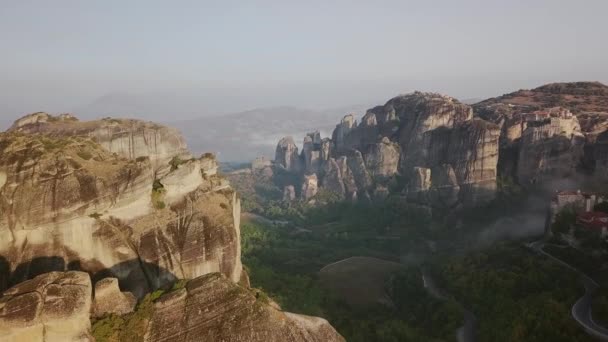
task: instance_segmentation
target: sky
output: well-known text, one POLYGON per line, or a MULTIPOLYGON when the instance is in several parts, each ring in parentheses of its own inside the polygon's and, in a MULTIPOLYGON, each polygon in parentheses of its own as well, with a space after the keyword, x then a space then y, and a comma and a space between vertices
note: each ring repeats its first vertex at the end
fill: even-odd
POLYGON ((0 118, 7 120, 35 111, 82 113, 86 115, 126 115, 175 120, 214 115, 262 107, 285 105, 316 109, 368 103, 382 103, 397 94, 418 90, 442 92, 462 99, 491 97, 519 89, 559 81, 594 80, 608 83, 607 0, 563 1, 559 0, 369 1, 350 0, 316 1, 265 0, 247 1, 162 1, 0 0, 0 118))

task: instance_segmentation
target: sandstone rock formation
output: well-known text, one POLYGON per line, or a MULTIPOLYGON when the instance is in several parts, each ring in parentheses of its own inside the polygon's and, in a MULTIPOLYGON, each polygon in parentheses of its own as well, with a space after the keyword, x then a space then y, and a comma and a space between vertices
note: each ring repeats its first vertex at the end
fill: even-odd
POLYGON ((580 130, 577 118, 567 110, 564 115, 560 114, 539 120, 529 121, 528 126, 523 133, 519 147, 519 157, 517 163, 517 178, 520 183, 535 182, 545 175, 554 176, 565 176, 574 174, 576 168, 583 156, 585 139, 580 130))
MULTIPOLYGON (((483 101, 471 107, 445 95, 417 92, 393 98, 385 104, 367 110, 358 124, 353 114, 346 115, 336 127, 330 139, 323 139, 317 132, 306 135, 299 162, 304 167, 300 170, 292 169, 294 186, 304 188, 301 182, 304 175, 316 175, 319 186, 348 199, 365 199, 382 197, 386 190, 398 191, 403 197, 423 205, 451 209, 482 205, 494 199, 498 190, 498 178, 509 179, 524 186, 536 183, 571 177, 582 171, 587 175, 603 176, 608 170, 605 148, 605 133, 608 129, 608 86, 595 82, 577 82, 546 85, 532 90, 522 90, 496 98, 483 101)), ((283 139, 277 150, 284 145, 283 139)), ((276 162, 282 165, 280 157, 276 162)))
POLYGON ((87 271, 97 280, 109 276, 118 278, 122 288, 140 297, 148 291, 169 285, 177 278, 191 278, 212 272, 222 272, 236 283, 241 277, 239 230, 240 202, 227 181, 217 175, 217 163, 211 154, 198 159, 181 159, 187 155, 181 137, 171 130, 153 124, 130 120, 111 119, 91 122, 80 122, 73 119, 61 119, 44 114, 36 114, 18 121, 9 132, 0 134, 0 253, 9 270, 0 275, 0 285, 5 286, 31 278, 43 272, 73 269, 87 271))
POLYGON ((571 177, 582 169, 600 176, 607 170, 596 161, 596 151, 602 147, 596 147, 596 138, 608 129, 608 86, 595 82, 552 83, 530 90, 522 90, 480 102, 473 107, 478 116, 495 123, 501 126, 499 173, 504 177, 509 177, 523 185, 571 177))
MULTIPOLYGON (((140 121, 107 119, 93 122, 81 122, 69 115, 54 117, 40 112, 17 121, 11 130, 0 135, 0 290, 24 281, 6 291, 0 299, 0 341, 91 341, 89 316, 123 315, 132 311, 137 299, 156 289, 169 289, 178 279, 193 279, 185 289, 175 291, 159 299, 150 312, 151 296, 145 297, 146 309, 120 319, 152 319, 152 324, 138 324, 137 334, 148 328, 145 339, 151 341, 213 340, 238 341, 344 341, 331 326, 322 319, 285 313, 269 305, 247 288, 249 281, 240 261, 240 200, 228 182, 218 174, 218 163, 212 154, 193 159, 186 150, 182 139, 170 129, 140 121), (91 277, 95 282, 95 299, 91 297, 91 277)), ((303 193, 313 199, 317 189, 317 174, 310 174, 303 193)), ((296 148, 296 159, 285 159, 292 170, 300 170, 296 148)), ((320 136, 312 135, 315 148, 323 145, 320 136)), ((296 197, 293 185, 290 196, 296 197)))
POLYGON ((279 142, 277 146, 275 156, 275 160, 278 164, 283 166, 286 170, 291 171, 299 171, 300 167, 300 162, 298 152, 298 150, 292 137, 283 137, 279 142))
POLYGON ((387 137, 383 137, 381 141, 378 143, 370 145, 369 149, 365 155, 365 163, 372 177, 385 178, 389 178, 396 174, 398 170, 400 155, 400 149, 398 144, 390 141, 387 137))
POLYGON ((187 341, 282 342, 286 341, 301 342, 336 342, 345 340, 323 319, 282 312, 273 307, 261 297, 256 298, 253 293, 231 282, 218 273, 200 277, 189 282, 185 288, 162 297, 154 304, 154 311, 145 337, 145 341, 187 341))
POLYGON ((307 201, 311 199, 317 194, 318 188, 318 180, 316 174, 311 174, 313 175, 306 175, 304 176, 304 180, 302 186, 301 195, 303 200, 307 201))
POLYGON ((55 272, 44 274, 6 290, 0 300, 0 340, 10 342, 33 341, 56 342, 79 341, 95 341, 90 334, 90 325, 89 314, 91 306, 91 296, 92 288, 90 279, 87 273, 71 271, 72 272, 55 272))
POLYGON ((294 186, 293 185, 289 185, 284 187, 283 198, 284 201, 293 201, 296 199, 296 195, 294 186))
POLYGON ((133 294, 129 292, 121 292, 119 286, 117 278, 106 278, 95 283, 94 299, 93 304, 93 316, 100 317, 110 314, 124 315, 133 311, 137 302, 137 300, 133 294))
MULTIPOLYGON (((393 98, 384 105, 369 109, 357 125, 353 115, 346 115, 333 132, 331 140, 323 139, 314 132, 305 137, 301 159, 305 167, 303 173, 309 176, 315 174, 323 188, 352 199, 384 198, 396 175, 410 176, 414 170, 428 169, 428 189, 418 189, 416 178, 409 179, 411 184, 400 190, 406 192, 410 190, 416 193, 407 197, 432 205, 443 206, 453 206, 455 201, 469 207, 493 200, 496 192, 496 185, 500 126, 473 117, 472 108, 450 97, 437 94, 416 92, 393 98), (432 195, 426 191, 434 191, 432 195)), ((278 154, 277 163, 283 165, 283 154, 278 154)), ((278 145, 277 150, 283 150, 285 138, 278 145)))
POLYGON ((132 160, 142 157, 149 157, 155 169, 164 165, 173 157, 182 155, 189 156, 185 141, 177 130, 153 123, 136 120, 114 119, 109 118, 97 121, 81 122, 73 116, 64 114, 56 117, 46 113, 35 113, 24 117, 16 121, 9 131, 31 134, 40 133, 51 137, 88 136, 106 150, 132 160))

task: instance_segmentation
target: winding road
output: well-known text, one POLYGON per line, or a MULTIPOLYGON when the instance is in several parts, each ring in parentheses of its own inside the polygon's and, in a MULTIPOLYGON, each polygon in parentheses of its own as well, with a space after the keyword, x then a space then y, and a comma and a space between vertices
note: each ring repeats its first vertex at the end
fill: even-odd
MULTIPOLYGON (((464 325, 458 328, 456 332, 457 342, 475 342, 475 332, 476 318, 473 313, 467 310, 462 304, 458 303, 461 307, 464 312, 464 325)), ((426 269, 422 269, 422 278, 424 286, 431 295, 436 298, 442 300, 447 300, 448 298, 437 286, 434 280, 431 276, 426 269)))
POLYGON ((585 289, 585 294, 572 306, 571 313, 573 317, 584 329, 587 333, 604 341, 608 341, 608 329, 596 324, 592 317, 592 309, 591 307, 593 295, 599 287, 599 284, 581 271, 574 267, 548 253, 543 250, 545 244, 545 240, 539 240, 525 245, 526 246, 543 255, 572 270, 581 276, 585 289))

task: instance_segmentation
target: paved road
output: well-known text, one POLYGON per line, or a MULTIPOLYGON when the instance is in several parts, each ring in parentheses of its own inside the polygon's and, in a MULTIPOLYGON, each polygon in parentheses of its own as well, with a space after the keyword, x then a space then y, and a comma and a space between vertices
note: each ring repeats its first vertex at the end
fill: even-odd
MULTIPOLYGON (((475 342, 475 334, 476 318, 473 313, 467 310, 460 304, 459 304, 464 312, 464 325, 458 328, 456 332, 457 342, 475 342)), ((430 294, 434 297, 438 299, 445 300, 448 298, 437 286, 434 280, 428 272, 424 269, 422 269, 422 279, 425 287, 430 294)))
POLYGON ((584 329, 587 333, 604 341, 608 341, 608 329, 605 328, 595 323, 592 317, 592 309, 591 307, 593 295, 599 287, 599 284, 581 271, 561 260, 548 253, 543 250, 545 243, 542 239, 528 244, 527 246, 537 252, 546 256, 564 266, 574 271, 580 275, 583 281, 585 289, 585 294, 572 306, 571 313, 573 317, 584 329))

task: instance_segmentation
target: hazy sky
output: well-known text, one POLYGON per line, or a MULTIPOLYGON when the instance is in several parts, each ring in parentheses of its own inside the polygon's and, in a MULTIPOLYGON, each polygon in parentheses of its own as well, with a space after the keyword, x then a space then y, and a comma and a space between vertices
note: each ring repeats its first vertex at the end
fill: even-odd
POLYGON ((288 105, 315 108, 367 103, 383 102, 394 95, 416 89, 440 91, 460 98, 487 97, 552 81, 598 80, 608 84, 608 0, 562 1, 558 0, 378 1, 164 1, 0 0, 0 117, 7 118, 35 111, 81 111, 91 113, 116 110, 142 116, 148 111, 154 120, 165 113, 172 118, 193 117, 265 106, 288 105))

